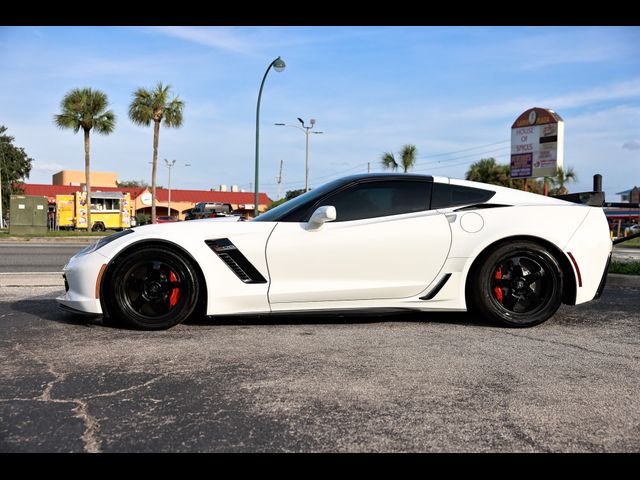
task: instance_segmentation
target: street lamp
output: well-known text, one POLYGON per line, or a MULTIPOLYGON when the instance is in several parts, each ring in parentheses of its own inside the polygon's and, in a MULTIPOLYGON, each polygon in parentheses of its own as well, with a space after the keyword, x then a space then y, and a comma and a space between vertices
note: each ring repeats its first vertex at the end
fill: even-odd
MULTIPOLYGON (((171 216, 171 172, 172 168, 176 165, 176 159, 169 161, 166 159, 164 159, 165 164, 169 170, 168 183, 168 215, 171 216)), ((180 165, 187 167, 192 165, 188 163, 187 163, 188 164, 180 165)))
MULTIPOLYGON (((169 160, 165 159, 164 158, 165 166, 169 168, 168 185, 168 203, 167 212, 170 217, 170 213, 171 201, 171 169, 176 165, 176 161, 175 159, 170 162, 169 160)), ((192 165, 188 163, 181 165, 177 165, 180 166, 184 166, 188 167, 192 165)), ((153 162, 148 162, 149 164, 153 164, 153 162)))
POLYGON ((256 116, 256 132, 255 155, 255 180, 254 211, 254 217, 257 217, 259 213, 258 207, 259 197, 258 199, 259 185, 259 123, 260 105, 261 97, 265 81, 272 66, 278 72, 282 72, 286 66, 284 61, 279 56, 276 59, 272 61, 266 71, 262 80, 257 101, 256 116))
POLYGON ((294 125, 290 125, 282 123, 275 123, 276 126, 287 126, 299 129, 305 133, 306 139, 306 182, 305 191, 308 192, 309 190, 309 137, 310 133, 317 134, 322 134, 325 132, 319 131, 311 131, 317 121, 313 118, 309 120, 310 125, 307 126, 302 119, 298 117, 297 120, 301 123, 302 127, 294 125))

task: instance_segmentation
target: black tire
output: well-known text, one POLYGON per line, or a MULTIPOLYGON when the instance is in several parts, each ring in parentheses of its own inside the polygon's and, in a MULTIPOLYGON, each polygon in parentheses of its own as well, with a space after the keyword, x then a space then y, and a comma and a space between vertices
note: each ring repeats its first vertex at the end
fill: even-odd
POLYGON ((500 245, 484 257, 472 273, 468 291, 472 308, 491 320, 510 327, 530 327, 544 322, 553 316, 562 302, 563 284, 562 270, 556 258, 545 248, 531 241, 516 241, 511 243, 500 245))
POLYGON ((197 306, 200 289, 198 277, 187 259, 182 255, 162 246, 147 246, 127 253, 114 264, 104 289, 107 309, 107 317, 113 321, 120 320, 137 329, 150 330, 168 329, 182 322, 193 314, 197 306))
POLYGON ((92 227, 92 231, 97 232, 102 232, 106 231, 106 229, 103 223, 101 222, 96 222, 92 227))

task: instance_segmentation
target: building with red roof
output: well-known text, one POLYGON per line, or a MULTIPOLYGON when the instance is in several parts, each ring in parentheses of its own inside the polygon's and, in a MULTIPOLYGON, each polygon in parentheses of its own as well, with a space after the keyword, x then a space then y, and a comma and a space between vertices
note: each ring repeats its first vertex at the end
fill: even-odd
MULTIPOLYGON (((254 209, 254 192, 235 192, 219 191, 171 189, 171 212, 168 211, 169 189, 156 188, 156 215, 174 215, 183 220, 186 212, 200 202, 218 202, 231 204, 233 210, 242 213, 247 212, 252 214, 254 209)), ((91 192, 116 192, 129 193, 135 205, 136 214, 141 213, 151 215, 151 188, 127 188, 92 186, 91 192)), ((82 190, 81 186, 73 185, 23 184, 24 195, 35 196, 47 196, 50 204, 55 204, 56 195, 71 194, 82 190)), ((273 201, 264 193, 259 193, 259 211, 263 212, 273 201)))

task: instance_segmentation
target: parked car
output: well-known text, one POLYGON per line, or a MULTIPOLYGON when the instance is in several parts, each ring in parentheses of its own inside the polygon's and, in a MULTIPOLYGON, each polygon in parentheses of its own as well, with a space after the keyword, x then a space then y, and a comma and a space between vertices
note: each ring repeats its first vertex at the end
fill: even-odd
POLYGON ((231 204, 219 202, 199 202, 185 216, 185 220, 190 220, 206 218, 214 218, 222 216, 227 216, 231 214, 232 208, 231 204))
POLYGON ((156 219, 156 223, 165 223, 178 222, 179 218, 176 216, 157 216, 156 219))
POLYGON ((267 314, 288 312, 387 310, 434 312, 470 310, 508 327, 530 327, 550 319, 562 304, 577 305, 599 298, 604 287, 612 248, 607 221, 602 209, 508 188, 462 180, 422 175, 377 173, 350 176, 322 185, 249 221, 201 221, 130 229, 104 238, 72 257, 64 269, 66 293, 56 300, 67 310, 100 315, 142 329, 167 329, 194 315, 267 314))

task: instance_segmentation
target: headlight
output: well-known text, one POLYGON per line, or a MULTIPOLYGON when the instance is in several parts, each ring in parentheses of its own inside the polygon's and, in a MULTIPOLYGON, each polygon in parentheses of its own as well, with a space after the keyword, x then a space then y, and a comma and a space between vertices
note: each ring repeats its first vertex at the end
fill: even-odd
POLYGON ((133 233, 133 230, 127 229, 111 235, 102 238, 97 242, 86 247, 76 254, 75 257, 80 256, 88 254, 93 252, 101 248, 111 242, 119 238, 128 234, 133 233))

